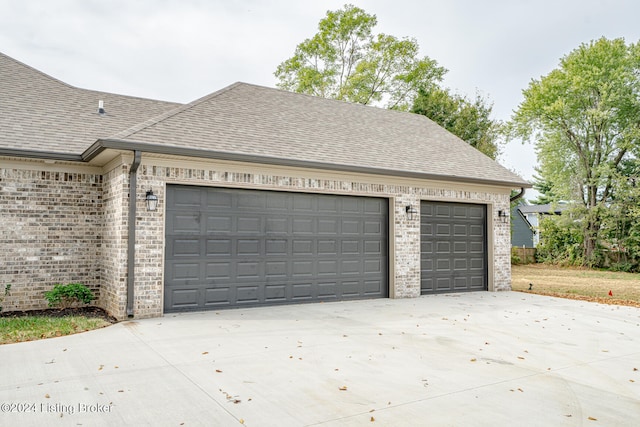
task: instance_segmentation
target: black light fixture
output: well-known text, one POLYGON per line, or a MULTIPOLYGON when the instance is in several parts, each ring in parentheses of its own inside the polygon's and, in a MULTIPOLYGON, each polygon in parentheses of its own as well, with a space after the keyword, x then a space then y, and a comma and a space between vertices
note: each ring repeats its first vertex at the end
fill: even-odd
POLYGON ((410 205, 405 206, 405 210, 407 214, 409 220, 413 220, 413 215, 417 213, 418 213, 417 210, 410 205))
POLYGON ((508 217, 507 212, 508 211, 503 210, 499 210, 498 213, 498 219, 499 219, 503 222, 507 222, 508 217))
POLYGON ((158 197, 153 192, 151 188, 150 190, 146 192, 146 198, 147 210, 150 211, 156 211, 158 203, 158 197))

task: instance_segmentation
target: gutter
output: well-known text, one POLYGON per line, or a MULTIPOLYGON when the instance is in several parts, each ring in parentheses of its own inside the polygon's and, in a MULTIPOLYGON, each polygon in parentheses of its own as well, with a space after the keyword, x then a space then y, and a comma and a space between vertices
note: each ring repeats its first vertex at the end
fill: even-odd
POLYGON ((511 203, 519 199, 523 196, 525 192, 525 188, 523 187, 521 187, 520 191, 521 192, 511 197, 510 198, 510 203, 511 203))
POLYGON ((136 221, 137 189, 137 171, 141 161, 141 151, 134 149, 134 158, 129 171, 129 206, 128 229, 127 284, 127 296, 126 313, 129 318, 133 317, 134 313, 133 307, 134 303, 135 266, 136 221))
POLYGON ((237 153, 181 147, 109 138, 107 139, 99 139, 82 154, 83 161, 88 162, 104 151, 109 149, 129 151, 138 150, 150 153, 221 160, 275 165, 289 167, 307 168, 336 171, 401 177, 476 184, 506 186, 513 187, 514 185, 523 186, 521 196, 524 192, 524 187, 532 187, 526 182, 518 182, 487 179, 477 179, 460 176, 448 176, 419 172, 340 164, 326 162, 301 160, 243 153, 237 153))

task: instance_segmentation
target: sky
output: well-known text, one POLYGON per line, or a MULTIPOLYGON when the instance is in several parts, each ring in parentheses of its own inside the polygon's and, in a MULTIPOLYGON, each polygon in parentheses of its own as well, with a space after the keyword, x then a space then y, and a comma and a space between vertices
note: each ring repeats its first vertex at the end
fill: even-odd
MULTIPOLYGON (((420 44, 421 52, 448 70, 443 85, 458 94, 471 97, 479 93, 493 103, 494 118, 506 122, 522 100, 522 92, 533 79, 540 79, 559 65, 560 59, 582 44, 600 38, 624 38, 629 44, 640 41, 640 2, 635 0, 361 0, 86 0, 0 0, 0 52, 76 87, 141 97, 187 103, 238 81, 271 87, 278 83, 273 73, 278 65, 293 55, 296 45, 315 34, 318 23, 329 10, 337 10, 349 2, 376 16, 378 23, 373 32, 413 38, 420 44)), ((499 162, 528 180, 533 178, 536 157, 533 145, 512 141, 503 146, 499 162)), ((536 196, 529 189, 526 197, 536 196)))

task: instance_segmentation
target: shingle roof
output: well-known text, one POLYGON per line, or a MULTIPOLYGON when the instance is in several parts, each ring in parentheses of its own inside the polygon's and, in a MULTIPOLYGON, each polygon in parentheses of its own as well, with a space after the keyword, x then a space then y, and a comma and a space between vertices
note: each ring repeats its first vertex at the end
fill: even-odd
POLYGON ((517 207, 523 213, 530 213, 553 214, 560 214, 569 208, 566 203, 559 203, 555 204, 529 205, 522 205, 517 207))
POLYGON ((205 157, 236 158, 250 157, 263 163, 315 165, 338 170, 368 170, 391 175, 427 177, 435 179, 486 182, 510 186, 530 186, 527 182, 433 122, 424 116, 325 99, 242 83, 237 83, 186 105, 124 96, 74 88, 0 53, 0 153, 5 149, 29 150, 76 155, 97 151, 109 141, 124 149, 135 147, 146 151, 169 152, 205 157), (104 100, 106 115, 97 114, 98 100, 104 100))
POLYGON ((105 137, 177 107, 182 104, 132 97, 76 88, 51 77, 1 53, 0 55, 0 147, 79 155, 100 137, 105 137), (103 117, 97 113, 99 99, 103 100, 106 113, 103 117))
POLYGON ((207 151, 216 151, 344 166, 364 167, 378 170, 399 171, 466 180, 493 181, 528 186, 527 182, 424 116, 298 94, 244 83, 236 83, 228 87, 126 131, 113 135, 114 139, 148 143, 207 151))

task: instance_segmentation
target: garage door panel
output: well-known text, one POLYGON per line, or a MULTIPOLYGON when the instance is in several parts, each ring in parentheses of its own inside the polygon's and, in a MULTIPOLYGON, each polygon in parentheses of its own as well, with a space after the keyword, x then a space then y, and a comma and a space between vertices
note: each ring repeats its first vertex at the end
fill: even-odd
POLYGON ((173 257, 188 257, 199 256, 201 250, 200 247, 200 238, 192 238, 190 239, 175 239, 170 252, 173 257))
POLYGON ((231 239, 206 239, 205 254, 206 257, 219 256, 225 256, 233 251, 233 245, 231 239))
POLYGON ((292 286, 292 299, 300 301, 301 300, 312 300, 312 291, 313 287, 311 283, 294 283, 292 286))
POLYGON ((364 246, 364 254, 370 256, 377 256, 387 254, 383 247, 381 240, 366 240, 363 242, 364 246))
POLYGON ((260 302, 260 289, 258 285, 251 285, 247 286, 236 286, 236 304, 256 304, 260 302))
POLYGON ((248 194, 250 193, 240 193, 235 197, 236 203, 238 210, 256 210, 263 211, 266 207, 266 199, 265 195, 256 193, 248 194))
POLYGON ((262 228, 261 225, 261 218, 258 216, 237 216, 237 232, 247 234, 259 234, 262 228))
POLYGON ((194 280, 196 281, 200 279, 200 263, 184 263, 180 262, 174 264, 175 266, 172 277, 175 280, 194 280))
POLYGON ((287 297, 286 290, 286 284, 267 284, 265 287, 265 301, 273 303, 286 301, 287 297))
POLYGON ((364 223, 364 234, 366 235, 377 236, 382 236, 384 229, 383 225, 381 221, 377 221, 365 220, 364 223))
POLYGON ((460 203, 434 202, 423 201, 420 208, 421 226, 421 294, 448 292, 461 292, 487 289, 486 218, 486 206, 460 203))
POLYGON ((170 299, 173 306, 185 308, 197 307, 199 304, 198 298, 199 294, 199 290, 195 288, 184 287, 184 288, 173 291, 170 295, 170 299))
POLYGON ((339 233, 339 223, 337 218, 322 218, 318 220, 318 234, 329 234, 334 235, 339 233))
POLYGON ((229 287, 219 287, 213 288, 209 287, 204 290, 204 304, 207 306, 222 306, 229 305, 231 300, 231 293, 229 287))
POLYGON ((202 192, 196 188, 186 189, 178 193, 171 194, 171 198, 168 197, 168 203, 177 208, 184 208, 188 209, 199 208, 201 204, 202 192))
POLYGON ((287 217, 281 218, 275 218, 269 217, 265 219, 266 227, 266 233, 285 234, 289 233, 291 220, 287 217))
POLYGON ((230 262, 225 261, 223 262, 211 262, 206 264, 206 269, 205 280, 218 279, 222 280, 231 278, 232 266, 230 262))
POLYGON ((303 260, 305 261, 291 260, 292 268, 292 275, 295 277, 314 276, 314 261, 303 260))
MULTIPOLYGON (((319 255, 338 256, 338 241, 335 239, 318 239, 317 254, 319 255)), ((309 251, 307 254, 311 255, 312 251, 309 251)), ((312 246, 309 247, 312 248, 312 246)))
POLYGON ((335 214, 339 213, 339 200, 334 198, 322 198, 318 200, 318 211, 324 214, 335 214))
POLYGON ((310 301, 384 297, 388 296, 388 201, 384 199, 314 194, 195 187, 167 185, 167 208, 165 268, 165 312, 239 306, 249 306, 310 301), (177 201, 189 209, 178 209, 177 201))
POLYGON ((288 241, 285 239, 267 239, 265 245, 265 252, 266 256, 278 256, 289 255, 288 248, 288 241))
POLYGON ((314 241, 307 239, 293 239, 293 256, 308 256, 313 255, 314 251, 314 241))
POLYGON ((208 234, 219 233, 230 233, 232 230, 232 226, 233 222, 231 216, 214 216, 208 215, 206 221, 206 231, 208 234))
POLYGON ((243 257, 246 256, 259 256, 261 253, 261 246, 262 240, 256 239, 237 239, 237 247, 236 254, 243 257))
POLYGON ((173 220, 172 231, 176 233, 189 234, 200 234, 201 230, 200 225, 200 215, 191 213, 176 213, 172 218, 173 220))
POLYGON ((369 260, 364 260, 364 264, 363 267, 364 271, 364 275, 374 274, 375 275, 381 275, 383 272, 383 268, 382 261, 379 259, 371 259, 369 260))

